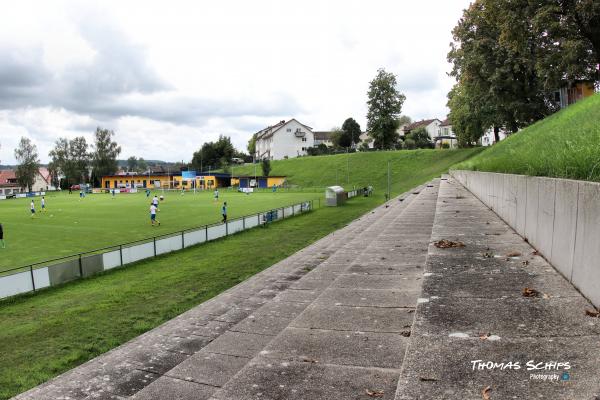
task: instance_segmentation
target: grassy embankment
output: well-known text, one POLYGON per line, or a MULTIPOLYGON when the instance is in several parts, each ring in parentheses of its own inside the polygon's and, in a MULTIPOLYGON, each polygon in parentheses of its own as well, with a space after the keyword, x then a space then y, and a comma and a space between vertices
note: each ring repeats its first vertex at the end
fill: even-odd
MULTIPOLYGON (((0 303, 0 399, 5 399, 41 383, 102 353, 144 332, 205 301, 346 224, 381 203, 386 182, 386 168, 388 159, 392 161, 392 194, 398 194, 441 174, 454 164, 476 154, 476 150, 389 152, 370 153, 350 156, 350 177, 358 185, 371 184, 376 188, 375 197, 351 199, 344 207, 319 209, 306 215, 276 223, 265 229, 259 228, 220 240, 142 262, 98 276, 43 291, 33 296, 24 296, 0 303)), ((335 184, 335 176, 325 170, 326 166, 344 168, 347 161, 343 155, 274 162, 273 174, 284 174, 300 186, 335 184)))
POLYGON ((600 94, 596 94, 538 122, 526 128, 470 159, 456 166, 455 169, 461 169, 564 178, 593 181, 600 181, 600 94))

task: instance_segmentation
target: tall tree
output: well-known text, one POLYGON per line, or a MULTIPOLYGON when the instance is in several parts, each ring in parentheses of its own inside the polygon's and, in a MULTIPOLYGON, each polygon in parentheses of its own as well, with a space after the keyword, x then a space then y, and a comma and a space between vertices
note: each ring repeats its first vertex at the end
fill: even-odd
POLYGON ((137 171, 138 165, 138 160, 136 156, 130 156, 127 160, 127 167, 129 172, 133 172, 137 171))
POLYGON ((117 172, 118 168, 117 158, 121 151, 121 147, 112 139, 115 135, 113 131, 97 127, 95 134, 95 141, 93 146, 92 159, 94 184, 98 184, 102 176, 113 174, 117 172))
POLYGON ((352 118, 347 118, 342 125, 341 129, 343 133, 340 143, 340 147, 353 147, 360 142, 361 128, 357 121, 352 118))
POLYGON ((81 183, 88 182, 89 178, 90 155, 87 143, 85 138, 82 135, 81 137, 77 137, 69 141, 69 145, 70 159, 72 160, 75 177, 79 180, 75 183, 81 183))
POLYGON ((137 161, 137 171, 140 172, 144 172, 148 169, 148 165, 144 158, 140 157, 137 161))
POLYGON ((256 141, 257 135, 255 132, 249 140, 247 146, 248 154, 249 152, 250 156, 254 156, 256 151, 256 141))
POLYGON ((30 138, 21 137, 20 142, 14 152, 18 165, 16 169, 16 178, 21 187, 27 188, 30 192, 35 181, 35 177, 39 172, 39 162, 37 150, 37 146, 31 142, 30 138))
POLYGON ((402 106, 406 98, 397 88, 397 80, 395 74, 386 72, 384 69, 379 69, 376 76, 370 83, 368 93, 367 129, 374 140, 375 147, 383 149, 390 149, 394 148, 399 138, 396 130, 398 126, 398 118, 401 112, 402 106))
POLYGON ((192 166, 198 170, 211 168, 214 169, 224 167, 229 164, 232 158, 235 157, 236 152, 234 147, 231 142, 230 138, 226 136, 220 135, 218 140, 215 142, 208 142, 204 143, 201 149, 193 153, 192 166))
POLYGON ((261 161, 261 165, 263 176, 269 176, 269 175, 271 171, 271 165, 270 160, 265 158, 261 161))

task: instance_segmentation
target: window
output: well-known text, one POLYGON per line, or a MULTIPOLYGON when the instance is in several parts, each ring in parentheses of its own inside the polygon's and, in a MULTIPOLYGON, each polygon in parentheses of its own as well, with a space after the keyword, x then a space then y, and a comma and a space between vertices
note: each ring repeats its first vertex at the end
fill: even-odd
POLYGON ((303 142, 306 142, 307 140, 304 136, 302 139, 303 142))
POLYGON ((291 128, 287 128, 287 132, 291 132, 292 131, 291 128))

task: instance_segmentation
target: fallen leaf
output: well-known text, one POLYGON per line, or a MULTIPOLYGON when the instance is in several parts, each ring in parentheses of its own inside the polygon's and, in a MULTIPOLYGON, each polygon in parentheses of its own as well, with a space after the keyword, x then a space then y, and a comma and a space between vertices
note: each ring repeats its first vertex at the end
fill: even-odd
POLYGON ((365 389, 367 395, 371 397, 378 398, 383 397, 384 395, 384 391, 380 390, 373 390, 365 389))
POLYGON ((586 315, 592 317, 600 317, 600 311, 594 310, 592 310, 586 309, 585 312, 586 315))
POLYGON ((310 358, 306 358, 306 357, 302 359, 303 362, 314 363, 318 363, 318 361, 314 359, 310 358))
POLYGON ((405 337, 410 337, 411 335, 411 331, 409 330, 403 330, 405 331, 401 331, 400 334, 405 337))
POLYGON ((434 245, 439 248, 450 248, 461 247, 465 247, 464 243, 457 241, 456 242, 445 239, 443 239, 436 242, 434 242, 434 245))
POLYGON ((522 291, 523 298, 524 297, 537 297, 540 293, 536 290, 532 288, 525 287, 522 291))
POLYGON ((480 339, 483 340, 487 340, 490 335, 490 333, 483 333, 480 335, 480 339))
POLYGON ((525 266, 529 265, 529 261, 528 260, 524 260, 523 262, 522 260, 522 265, 525 266))
POLYGON ((521 256, 521 253, 518 251, 513 251, 509 253, 508 252, 507 257, 517 257, 521 256))
POLYGON ((491 386, 486 386, 482 391, 482 396, 483 400, 489 400, 492 398, 490 397, 492 389, 491 386))
POLYGON ((549 299, 550 297, 551 296, 545 293, 544 292, 542 297, 545 299, 549 299))
POLYGON ((489 252, 486 252, 482 254, 483 258, 492 258, 493 256, 493 254, 489 252))
POLYGON ((535 250, 530 254, 535 255, 539 255, 539 252, 536 250, 535 250))

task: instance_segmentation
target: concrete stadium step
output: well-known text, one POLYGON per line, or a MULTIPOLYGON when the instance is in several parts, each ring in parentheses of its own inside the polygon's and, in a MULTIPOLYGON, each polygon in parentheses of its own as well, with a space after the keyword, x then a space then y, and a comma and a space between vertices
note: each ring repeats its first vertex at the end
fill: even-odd
MULTIPOLYGON (((400 254, 394 247, 390 226, 396 227, 404 214, 409 222, 414 223, 415 213, 411 208, 438 188, 424 186, 408 192, 380 207, 233 288, 162 325, 115 349, 17 397, 17 399, 124 399, 135 395, 135 399, 207 398, 254 358, 274 338, 310 305, 320 298, 317 308, 327 305, 353 310, 351 292, 362 293, 357 313, 378 313, 388 307, 395 313, 399 306, 414 306, 414 299, 403 298, 399 304, 393 297, 402 283, 402 269, 390 260, 400 254), (388 305, 380 309, 375 305, 377 301, 388 305), (356 276, 364 276, 367 282, 356 281, 356 276)), ((393 339, 385 331, 381 339, 385 343, 393 339)), ((325 333, 340 334, 337 330, 321 330, 325 333)), ((412 284, 415 278, 408 274, 405 279, 412 284)), ((398 238, 408 238, 411 232, 405 232, 398 238)), ((382 336, 376 332, 367 332, 367 336, 382 336)))
POLYGON ((564 279, 521 237, 455 180, 441 181, 431 243, 444 239, 463 243, 465 247, 445 248, 429 247, 422 292, 416 312, 414 327, 396 394, 396 400, 439 399, 449 400, 492 399, 556 399, 591 400, 600 398, 600 320, 586 315, 585 310, 593 310, 592 305, 564 279), (540 369, 529 369, 527 363, 531 360, 540 369), (561 368, 555 363, 569 363, 570 369, 561 368), (494 367, 492 363, 504 363, 505 367, 494 367), (525 287, 536 291, 524 294, 525 287))

